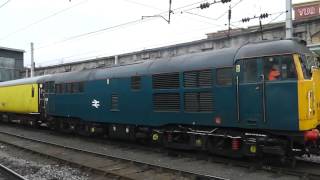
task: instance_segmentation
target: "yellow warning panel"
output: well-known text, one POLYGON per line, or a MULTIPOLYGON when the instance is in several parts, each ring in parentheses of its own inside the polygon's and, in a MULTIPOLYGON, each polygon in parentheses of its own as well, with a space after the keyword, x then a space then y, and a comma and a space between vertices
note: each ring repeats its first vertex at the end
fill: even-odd
POLYGON ((39 97, 38 96, 38 84, 22 84, 24 85, 19 85, 0 87, 0 112, 19 113, 27 114, 32 113, 38 113, 39 109, 38 108, 39 97))

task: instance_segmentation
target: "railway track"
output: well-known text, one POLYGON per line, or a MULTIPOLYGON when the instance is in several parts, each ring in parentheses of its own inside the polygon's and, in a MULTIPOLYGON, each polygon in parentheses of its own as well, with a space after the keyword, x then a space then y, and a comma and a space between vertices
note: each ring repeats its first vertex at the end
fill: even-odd
POLYGON ((0 180, 9 180, 7 179, 12 180, 28 180, 13 170, 6 166, 2 164, 0 164, 0 180))
POLYGON ((123 158, 96 152, 74 147, 68 146, 27 137, 2 131, 0 131, 1 136, 0 141, 7 144, 45 156, 82 168, 86 168, 109 177, 114 178, 133 180, 140 179, 195 179, 204 180, 208 179, 219 180, 226 180, 227 178, 220 177, 207 174, 203 174, 193 171, 182 170, 178 168, 167 167, 162 165, 161 166, 154 163, 146 163, 146 162, 123 158))
MULTIPOLYGON (((229 168, 243 167, 253 172, 261 170, 272 173, 277 176, 289 175, 305 179, 320 179, 320 163, 304 160, 297 160, 297 164, 295 168, 288 167, 275 164, 270 165, 259 162, 246 161, 220 157, 212 157, 202 153, 198 154, 193 152, 193 153, 170 150, 170 156, 178 157, 175 159, 193 159, 195 164, 199 164, 200 161, 206 161, 212 164, 226 164, 229 168)), ((138 161, 125 157, 119 159, 119 156, 113 156, 98 152, 98 149, 92 150, 88 150, 85 146, 77 148, 71 147, 65 147, 73 149, 72 151, 79 151, 85 154, 88 153, 106 159, 110 159, 114 160, 118 163, 120 161, 124 161, 124 164, 129 162, 129 166, 136 165, 141 168, 146 168, 141 170, 140 171, 149 171, 173 174, 176 177, 170 179, 174 179, 178 177, 182 177, 186 179, 228 179, 217 176, 213 176, 209 173, 207 174, 203 172, 201 173, 195 171, 176 169, 168 166, 158 165, 155 163, 147 163, 142 161, 138 161)), ((64 143, 60 140, 53 143, 42 141, 50 136, 56 136, 60 139, 66 139, 65 142, 69 142, 75 136, 56 133, 52 133, 52 131, 43 130, 39 130, 38 135, 33 135, 33 138, 27 138, 29 130, 24 130, 19 133, 15 133, 18 129, 22 130, 21 127, 14 127, 10 130, 9 126, 2 129, 0 127, 0 141, 3 141, 3 135, 5 135, 29 141, 33 141, 59 147, 64 143), (44 136, 41 139, 40 136, 44 136)), ((164 149, 160 150, 131 143, 108 141, 106 146, 114 146, 120 151, 139 151, 141 150, 146 152, 153 151, 164 156, 169 157, 164 149)), ((83 138, 77 137, 73 139, 81 139, 82 143, 88 146, 103 146, 107 143, 101 139, 83 138)), ((78 162, 73 164, 93 169, 101 173, 114 175, 117 177, 121 177, 117 172, 114 174, 108 171, 107 172, 99 170, 78 162)), ((126 170, 120 164, 114 169, 122 170, 124 171, 118 171, 121 173, 126 170)), ((141 175, 139 178, 129 177, 129 179, 143 179, 141 175)), ((110 164, 111 171, 113 166, 110 164)), ((131 169, 133 167, 128 167, 127 169, 131 169)), ((197 169, 197 167, 193 167, 192 169, 197 169)), ((6 140, 10 142, 10 139, 6 140)), ((123 177, 122 177, 123 179, 128 179, 123 177)), ((158 179, 163 179, 162 177, 158 179)), ((230 179, 235 179, 234 177, 230 179)))

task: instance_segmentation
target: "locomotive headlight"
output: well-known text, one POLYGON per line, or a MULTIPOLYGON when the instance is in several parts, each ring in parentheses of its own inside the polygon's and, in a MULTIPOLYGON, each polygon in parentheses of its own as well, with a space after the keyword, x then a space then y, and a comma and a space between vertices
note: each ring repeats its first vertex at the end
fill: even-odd
POLYGON ((250 148, 250 152, 252 153, 256 153, 256 149, 257 151, 256 146, 257 145, 251 145, 250 148))
POLYGON ((155 132, 152 136, 152 140, 154 141, 158 141, 159 139, 159 135, 156 133, 155 132))

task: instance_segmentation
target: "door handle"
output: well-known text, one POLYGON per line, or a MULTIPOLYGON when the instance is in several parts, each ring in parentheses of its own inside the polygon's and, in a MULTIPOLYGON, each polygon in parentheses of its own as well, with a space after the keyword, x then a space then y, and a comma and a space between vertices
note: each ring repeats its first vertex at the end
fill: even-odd
POLYGON ((258 86, 257 85, 255 89, 257 90, 260 90, 260 87, 258 86))
POLYGON ((260 75, 261 81, 262 82, 266 81, 265 80, 265 78, 264 74, 262 74, 260 75))

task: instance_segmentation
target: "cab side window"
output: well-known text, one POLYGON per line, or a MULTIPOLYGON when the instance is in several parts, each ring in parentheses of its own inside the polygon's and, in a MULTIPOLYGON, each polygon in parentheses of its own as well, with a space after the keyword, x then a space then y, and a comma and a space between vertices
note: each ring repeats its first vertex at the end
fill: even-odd
POLYGON ((263 70, 265 78, 265 80, 271 81, 280 80, 281 78, 281 72, 280 65, 281 67, 280 60, 278 58, 270 57, 265 57, 263 63, 263 70))
POLYGON ((240 83, 248 83, 257 82, 257 71, 258 73, 257 66, 257 60, 255 59, 247 59, 239 61, 238 65, 240 65, 241 69, 240 71, 242 72, 242 77, 240 79, 240 83))
POLYGON ((292 56, 284 56, 283 58, 282 56, 281 67, 282 79, 296 79, 296 70, 294 62, 292 58, 292 56))
POLYGON ((288 79, 296 79, 296 70, 292 56, 293 55, 287 55, 283 56, 263 57, 263 71, 265 78, 266 81, 287 80, 288 79))

